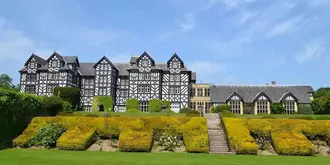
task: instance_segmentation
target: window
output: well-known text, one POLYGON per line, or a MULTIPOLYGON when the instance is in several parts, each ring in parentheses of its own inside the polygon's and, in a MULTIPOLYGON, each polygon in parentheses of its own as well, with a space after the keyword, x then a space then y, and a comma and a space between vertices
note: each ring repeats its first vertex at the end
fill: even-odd
POLYGON ((144 67, 148 67, 149 65, 149 61, 147 60, 142 60, 141 62, 141 66, 144 67))
POLYGON ((233 114, 240 114, 241 112, 241 110, 240 101, 230 101, 229 104, 230 102, 230 107, 233 114))
POLYGON ((196 102, 191 102, 190 104, 190 108, 193 110, 196 110, 196 102))
POLYGON ((145 76, 145 74, 143 73, 139 73, 139 80, 144 80, 145 76))
POLYGON ((30 67, 31 69, 35 69, 36 67, 36 63, 34 62, 30 62, 30 67))
POLYGON ((180 75, 176 74, 170 74, 170 81, 180 81, 180 75))
POLYGON ((94 94, 94 90, 92 89, 85 89, 84 91, 84 95, 87 96, 93 96, 94 94))
POLYGON ((53 73, 48 73, 48 79, 53 79, 53 73))
POLYGON ((198 97, 202 97, 203 95, 203 89, 199 88, 197 90, 197 95, 198 97))
POLYGON ((264 114, 268 113, 268 101, 258 101, 256 102, 257 106, 257 114, 264 114))
POLYGON ((144 89, 145 93, 150 93, 150 86, 144 86, 144 89))
POLYGON ((195 88, 191 88, 191 96, 194 97, 195 95, 195 88))
POLYGON ((85 105, 84 107, 85 111, 91 111, 91 106, 89 105, 85 105))
POLYGON ((54 84, 50 84, 48 85, 47 86, 47 92, 49 92, 53 93, 54 92, 54 88, 59 85, 54 84))
POLYGON ((180 94, 181 92, 180 88, 181 87, 177 86, 175 88, 175 94, 180 94))
POLYGON ((122 79, 120 83, 121 86, 127 86, 128 84, 128 80, 122 79))
POLYGON ((178 62, 172 62, 172 68, 176 69, 176 68, 180 67, 179 66, 178 62))
POLYGON ((107 76, 100 76, 100 81, 99 79, 100 83, 106 83, 107 81, 107 76))
POLYGON ((138 93, 143 93, 144 90, 142 85, 138 86, 138 93))
POLYGON ((291 114, 295 112, 295 101, 284 101, 284 103, 283 103, 286 114, 291 114))
POLYGON ((28 82, 35 82, 36 80, 36 74, 27 74, 27 78, 26 78, 28 82))
POLYGON ((59 73, 54 73, 54 77, 55 79, 59 79, 59 73))
POLYGON ((173 110, 178 111, 180 110, 180 103, 171 103, 170 107, 172 111, 173 110))
POLYGON ((204 89, 204 96, 209 97, 210 95, 210 89, 204 89))
POLYGON ((145 75, 145 80, 150 80, 150 75, 151 77, 150 73, 145 73, 144 77, 145 75))
POLYGON ((170 81, 174 81, 174 75, 170 74, 170 81))
POLYGON ((51 63, 51 67, 58 67, 58 61, 54 60, 52 60, 51 63))
POLYGON ((146 101, 140 101, 139 104, 139 108, 141 112, 148 112, 148 102, 146 101))
POLYGON ((26 94, 27 93, 35 94, 36 92, 36 86, 34 85, 26 85, 25 90, 26 94))
POLYGON ((107 95, 107 88, 102 87, 100 88, 99 89, 99 95, 107 95))

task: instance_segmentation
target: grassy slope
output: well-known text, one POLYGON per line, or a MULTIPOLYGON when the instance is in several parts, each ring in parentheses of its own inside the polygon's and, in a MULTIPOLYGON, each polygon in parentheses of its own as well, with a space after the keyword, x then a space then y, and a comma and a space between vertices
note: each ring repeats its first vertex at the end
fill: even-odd
POLYGON ((167 165, 198 165, 202 164, 215 165, 223 164, 230 165, 248 165, 263 164, 272 165, 276 164, 287 165, 295 165, 310 164, 325 165, 330 163, 330 157, 305 157, 283 156, 264 156, 230 155, 219 155, 197 154, 175 153, 120 153, 122 152, 109 153, 105 152, 69 151, 42 150, 32 149, 9 149, 7 150, 0 151, 0 164, 9 165, 41 165, 45 164, 50 165, 95 165, 116 164, 125 165, 129 164, 140 165, 156 165, 160 164, 167 165))

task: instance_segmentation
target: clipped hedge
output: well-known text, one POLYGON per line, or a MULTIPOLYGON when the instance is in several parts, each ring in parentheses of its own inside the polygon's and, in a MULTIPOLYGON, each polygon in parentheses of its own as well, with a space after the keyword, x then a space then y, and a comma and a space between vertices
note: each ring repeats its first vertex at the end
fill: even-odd
POLYGON ((276 152, 281 155, 313 155, 315 151, 312 144, 302 133, 285 131, 286 132, 272 132, 271 135, 273 145, 276 152))
POLYGON ((127 99, 126 102, 126 107, 127 111, 129 109, 139 109, 139 103, 138 99, 127 99))
POLYGON ((95 140, 96 130, 95 128, 87 126, 82 125, 78 125, 78 126, 72 128, 68 130, 57 140, 57 145, 56 145, 59 149, 66 150, 84 150, 88 148, 93 142, 95 140))
POLYGON ((208 133, 207 122, 205 118, 192 117, 191 120, 184 124, 180 126, 180 132, 182 133, 184 141, 185 147, 186 145, 187 152, 198 153, 208 153, 209 151, 209 146, 208 133))
POLYGON ((113 97, 111 96, 94 96, 93 99, 92 107, 92 111, 96 112, 99 111, 99 106, 102 104, 104 107, 104 111, 107 112, 113 111, 113 97))
POLYGON ((119 150, 125 152, 150 152, 152 145, 153 136, 152 132, 135 131, 129 130, 121 133, 119 137, 118 146, 119 150))
POLYGON ((162 108, 162 106, 166 105, 164 106, 166 106, 166 111, 170 110, 171 106, 170 103, 171 105, 170 101, 161 100, 157 99, 153 99, 149 101, 149 111, 152 112, 161 112, 162 108))
POLYGON ((214 113, 219 113, 225 111, 231 111, 230 105, 224 104, 222 105, 212 106, 211 108, 211 112, 214 113))
POLYGON ((248 128, 247 120, 245 119, 227 118, 223 118, 224 122, 227 133, 230 146, 235 149, 238 154, 257 154, 258 152, 258 146, 253 138, 250 134, 250 132, 248 128))

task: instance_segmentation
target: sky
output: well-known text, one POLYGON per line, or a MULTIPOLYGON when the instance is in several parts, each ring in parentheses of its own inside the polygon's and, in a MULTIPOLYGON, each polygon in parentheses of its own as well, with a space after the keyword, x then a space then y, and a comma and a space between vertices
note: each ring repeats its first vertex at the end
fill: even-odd
POLYGON ((42 57, 47 58, 55 51, 64 56, 78 56, 81 62, 96 62, 105 55, 113 62, 128 62, 131 56, 139 56, 145 51, 158 63, 164 63, 176 52, 184 62, 192 71, 197 72, 197 82, 201 83, 253 85, 262 85, 275 81, 281 85, 311 85, 315 90, 320 87, 330 86, 330 0, 165 0, 111 0, 107 1, 95 0, 12 0, 10 1, 0 1, 0 72, 8 74, 14 79, 14 83, 19 83, 19 71, 33 52, 42 57))

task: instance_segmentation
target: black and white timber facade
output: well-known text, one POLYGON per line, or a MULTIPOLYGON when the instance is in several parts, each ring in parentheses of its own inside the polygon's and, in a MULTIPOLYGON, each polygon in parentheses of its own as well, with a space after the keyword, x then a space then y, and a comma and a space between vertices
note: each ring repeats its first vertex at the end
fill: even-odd
POLYGON ((150 99, 156 99, 167 100, 171 102, 171 109, 176 112, 189 105, 189 100, 191 84, 195 82, 196 74, 191 72, 177 54, 172 55, 166 63, 156 63, 152 57, 145 52, 141 55, 137 57, 131 57, 129 63, 113 63, 105 56, 95 63, 80 63, 77 56, 63 56, 55 52, 48 59, 44 59, 34 54, 32 54, 25 64, 23 69, 20 70, 21 78, 20 83, 21 91, 38 95, 47 96, 52 96, 55 86, 68 87, 77 87, 81 89, 81 102, 86 111, 90 111, 92 106, 93 96, 112 96, 114 101, 114 111, 121 112, 126 111, 126 100, 132 98, 138 99, 140 103, 140 110, 145 112, 148 111, 148 104, 150 99))

